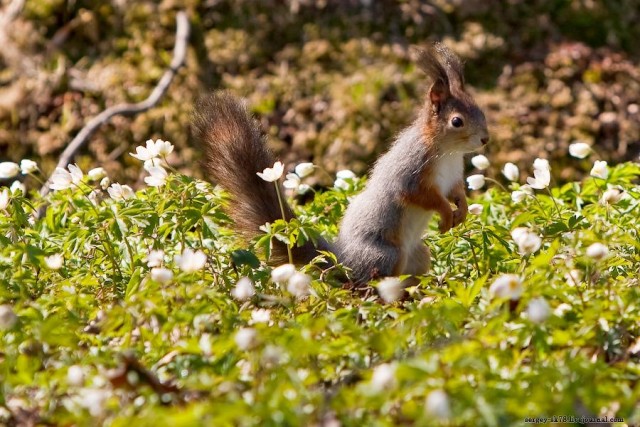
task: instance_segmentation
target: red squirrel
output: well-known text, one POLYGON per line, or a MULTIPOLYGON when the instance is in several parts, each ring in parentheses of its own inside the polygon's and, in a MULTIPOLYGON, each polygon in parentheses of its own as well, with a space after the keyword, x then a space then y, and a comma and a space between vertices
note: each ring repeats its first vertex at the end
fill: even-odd
MULTIPOLYGON (((364 190, 351 201, 341 222, 336 242, 319 241, 317 248, 310 243, 291 249, 295 263, 305 263, 318 255, 317 249, 334 251, 340 263, 350 269, 352 280, 363 284, 376 277, 425 274, 430 266, 430 252, 422 237, 434 211, 440 215, 439 230, 443 233, 463 222, 468 214, 463 173, 463 155, 485 146, 489 139, 485 116, 465 87, 462 64, 458 57, 442 44, 436 43, 417 51, 417 63, 429 80, 429 87, 423 104, 414 122, 399 134, 388 151, 377 160, 364 190)), ((225 93, 216 93, 203 99, 196 109, 194 121, 195 136, 202 142, 204 150, 203 165, 211 180, 228 191, 233 204, 228 211, 240 233, 248 239, 259 233, 259 227, 282 217, 274 185, 261 179, 256 173, 274 165, 274 157, 266 147, 264 137, 241 100, 225 93)), ((287 247, 280 242, 275 242, 271 262, 287 263, 287 247)), ((286 220, 294 217, 290 207, 284 206, 286 220)))

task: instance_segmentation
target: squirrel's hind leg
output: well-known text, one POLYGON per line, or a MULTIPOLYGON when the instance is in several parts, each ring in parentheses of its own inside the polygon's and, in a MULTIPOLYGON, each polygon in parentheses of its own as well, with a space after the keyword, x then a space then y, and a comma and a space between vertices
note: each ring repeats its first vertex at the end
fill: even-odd
POLYGON ((408 274, 412 276, 403 280, 402 284, 404 288, 419 285, 420 281, 419 276, 427 273, 430 268, 431 261, 429 247, 421 243, 413 249, 408 255, 404 269, 401 273, 402 276, 408 274))
POLYGON ((366 244, 361 241, 350 241, 348 246, 341 248, 340 254, 338 258, 343 264, 352 270, 352 276, 356 283, 366 283, 372 280, 393 276, 398 276, 404 269, 406 265, 406 260, 401 252, 400 248, 394 245, 367 242, 366 244))
POLYGON ((409 274, 417 276, 427 273, 429 271, 431 263, 431 256, 430 252, 429 247, 421 243, 413 251, 409 253, 405 268, 401 274, 409 274))

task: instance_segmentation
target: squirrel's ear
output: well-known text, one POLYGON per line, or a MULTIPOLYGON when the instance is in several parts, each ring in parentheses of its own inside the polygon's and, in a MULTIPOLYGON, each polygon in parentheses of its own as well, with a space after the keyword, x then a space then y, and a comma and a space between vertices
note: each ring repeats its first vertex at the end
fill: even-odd
POLYGON ((429 90, 429 97, 432 107, 434 114, 440 113, 442 105, 450 95, 448 86, 446 82, 441 79, 437 79, 431 86, 429 90))

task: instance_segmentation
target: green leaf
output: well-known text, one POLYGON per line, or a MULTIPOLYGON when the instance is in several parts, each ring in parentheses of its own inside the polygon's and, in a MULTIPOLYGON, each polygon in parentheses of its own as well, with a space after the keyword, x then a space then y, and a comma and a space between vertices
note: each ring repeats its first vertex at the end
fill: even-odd
POLYGON ((236 250, 231 253, 231 257, 233 261, 236 266, 240 267, 245 265, 254 268, 258 268, 260 264, 259 259, 251 251, 245 250, 236 250))
POLYGON ((130 299, 132 295, 136 294, 139 288, 140 284, 142 280, 143 268, 136 268, 130 278, 127 284, 125 291, 125 299, 130 299))

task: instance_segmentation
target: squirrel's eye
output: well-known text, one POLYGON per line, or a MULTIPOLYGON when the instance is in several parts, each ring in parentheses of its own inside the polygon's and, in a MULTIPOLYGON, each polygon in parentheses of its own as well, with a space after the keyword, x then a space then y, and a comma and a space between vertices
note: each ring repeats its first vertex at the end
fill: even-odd
POLYGON ((455 116, 457 117, 453 117, 451 121, 452 126, 459 128, 463 126, 463 120, 459 117, 455 116))

